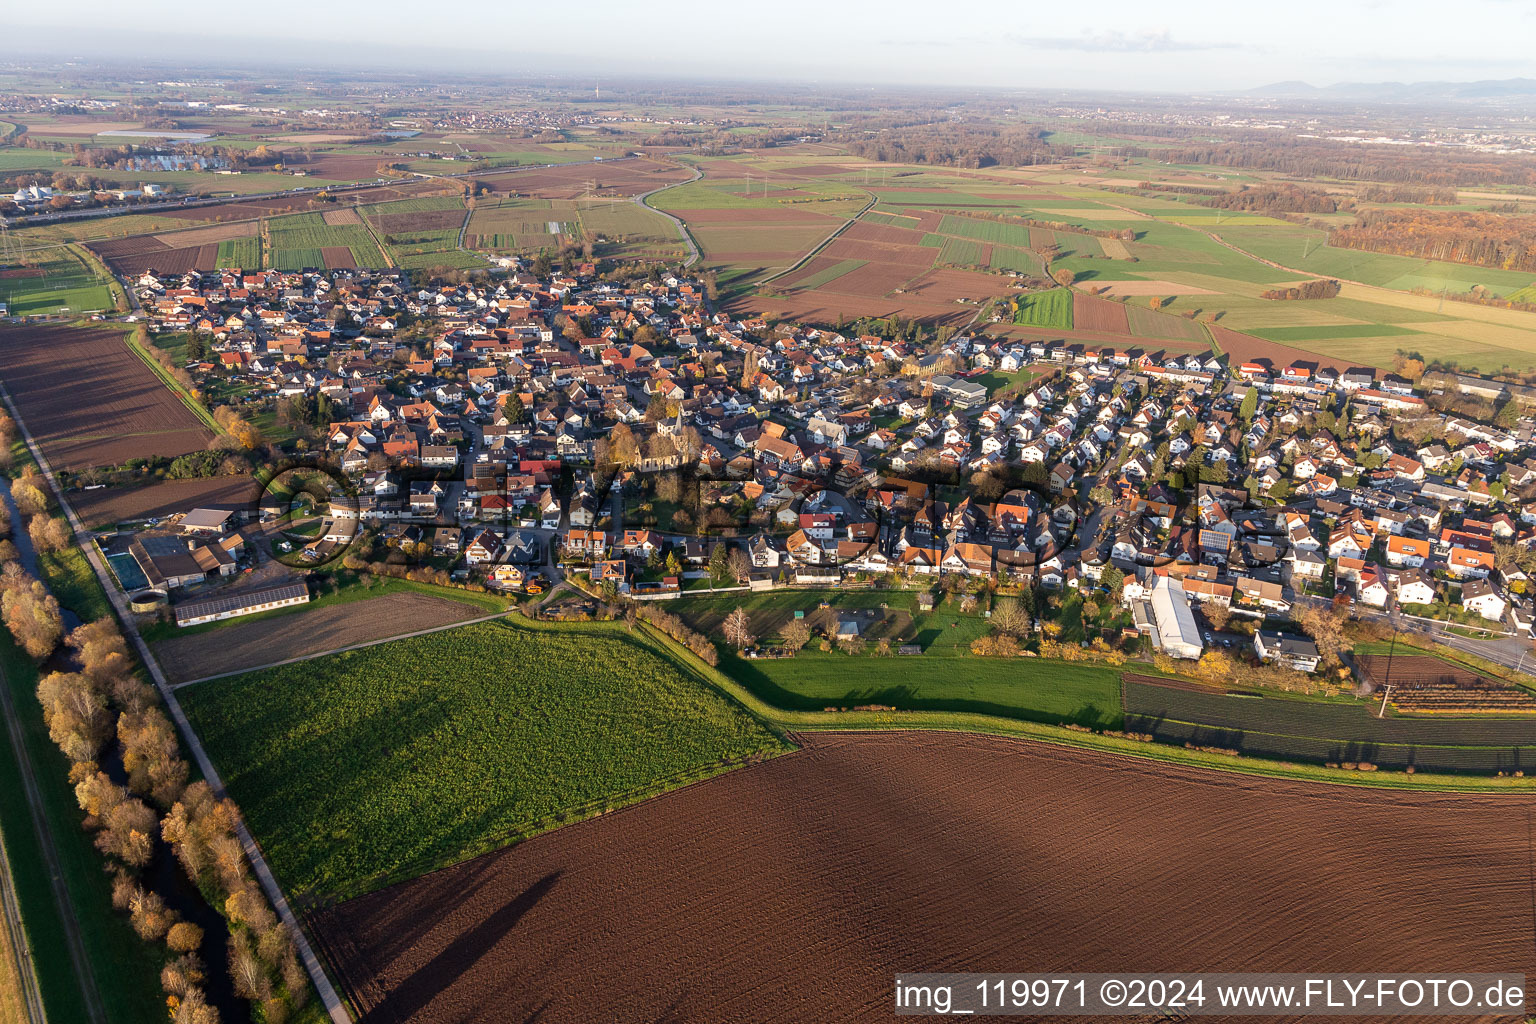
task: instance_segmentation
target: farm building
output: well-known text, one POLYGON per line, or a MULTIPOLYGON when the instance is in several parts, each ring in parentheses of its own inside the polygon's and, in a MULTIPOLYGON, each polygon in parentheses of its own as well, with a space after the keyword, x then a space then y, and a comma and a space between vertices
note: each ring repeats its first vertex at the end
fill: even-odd
POLYGON ((204 544, 184 537, 158 533, 142 535, 132 541, 127 549, 150 585, 157 588, 174 589, 202 582, 209 574, 230 575, 237 569, 234 557, 221 544, 204 544))
POLYGON ((307 588, 302 582, 226 595, 205 600, 188 602, 175 607, 176 621, 179 628, 246 615, 306 603, 310 600, 307 588))

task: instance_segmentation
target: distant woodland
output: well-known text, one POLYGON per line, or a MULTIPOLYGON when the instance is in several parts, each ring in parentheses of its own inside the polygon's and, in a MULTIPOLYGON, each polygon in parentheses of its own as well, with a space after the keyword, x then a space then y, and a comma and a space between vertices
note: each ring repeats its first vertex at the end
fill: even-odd
POLYGON ((1072 158, 1076 151, 1073 146, 1052 145, 1044 139, 1048 132, 1045 128, 1008 126, 1000 127, 951 124, 946 123, 892 129, 860 139, 847 140, 846 145, 853 155, 870 160, 968 168, 983 168, 998 165, 1021 166, 1054 162, 1072 158))
POLYGON ((1504 269, 1536 272, 1536 215, 1497 215, 1482 213, 1404 209, 1367 210, 1359 214, 1353 224, 1332 230, 1327 241, 1331 246, 1504 269))
POLYGON ((1414 146, 1388 147, 1302 139, 1281 142, 1261 134, 1250 138, 1162 149, 1127 147, 1115 150, 1114 155, 1150 158, 1171 163, 1276 171, 1300 177, 1382 182, 1434 186, 1513 186, 1536 190, 1536 160, 1527 155, 1485 153, 1414 146))

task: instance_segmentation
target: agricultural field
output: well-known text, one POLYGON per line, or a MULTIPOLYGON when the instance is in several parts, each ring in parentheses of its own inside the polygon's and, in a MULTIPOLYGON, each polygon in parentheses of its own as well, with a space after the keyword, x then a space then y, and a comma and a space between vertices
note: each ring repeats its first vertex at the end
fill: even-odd
POLYGON ((731 285, 731 296, 745 295, 749 286, 792 265, 870 203, 869 194, 854 185, 832 180, 809 180, 761 167, 744 160, 728 159, 703 163, 704 178, 661 191, 648 199, 648 205, 683 219, 702 251, 703 266, 718 271, 731 285))
POLYGON ((0 265, 0 301, 7 303, 11 315, 53 314, 66 309, 72 313, 113 309, 115 293, 103 273, 95 268, 74 245, 59 245, 48 248, 32 250, 13 263, 0 265))
POLYGON ((139 522, 151 517, 162 517, 200 505, 230 502, 254 505, 259 497, 259 489, 249 476, 234 476, 146 482, 143 486, 106 488, 90 491, 72 491, 68 496, 70 503, 88 527, 98 527, 139 522))
POLYGON ((889 1016, 892 964, 1047 963, 1060 970, 1092 970, 1110 961, 1132 969, 1231 971, 1349 971, 1365 961, 1395 972, 1438 970, 1448 962, 1519 973, 1528 960, 1528 798, 1395 794, 1389 802, 1370 790, 1263 780, 1128 759, 1108 765, 1100 752, 953 733, 813 734, 795 752, 313 914, 310 920, 346 991, 367 1018, 439 1024, 470 1018, 488 1004, 510 1018, 653 1020, 676 1018, 788 1023, 889 1016), (1477 864, 1475 900, 1445 879, 1465 877, 1467 864, 1477 864), (1359 871, 1361 849, 1394 870, 1359 871), (764 1003, 765 990, 788 994, 764 1003))
POLYGON ((1022 295, 1011 303, 1013 310, 1012 320, 1016 324, 1033 327, 1070 330, 1074 325, 1074 293, 1067 289, 1058 289, 1022 295))
POLYGON ((270 265, 281 270, 300 270, 306 267, 325 268, 329 265, 324 250, 346 248, 351 252, 354 266, 367 267, 384 266, 386 262, 368 229, 360 223, 329 223, 324 213, 295 214, 271 218, 264 222, 263 229, 270 265))
POLYGON ((567 201, 554 202, 543 199, 518 199, 504 197, 479 199, 471 216, 465 240, 468 247, 500 252, 535 252, 546 249, 552 252, 559 246, 559 236, 569 230, 574 234, 576 229, 565 226, 576 221, 575 204, 567 201))
POLYGON ((476 180, 490 187, 496 194, 566 200, 615 196, 627 198, 688 179, 691 175, 687 169, 673 163, 647 158, 594 162, 590 156, 602 154, 592 153, 577 161, 567 161, 567 166, 549 168, 533 167, 476 174, 476 180))
POLYGON ((486 608, 466 600, 456 600, 454 591, 444 590, 439 594, 404 589, 374 597, 363 594, 347 595, 358 599, 335 603, 310 603, 269 617, 265 615, 244 618, 203 631, 175 630, 153 643, 154 653, 171 682, 178 683, 282 660, 312 656, 330 650, 380 640, 406 632, 447 625, 488 614, 486 608))
POLYGON ((1396 716, 1378 718, 1366 705, 1240 695, 1156 685, 1126 677, 1124 699, 1127 730, 1154 733, 1159 739, 1234 749, 1256 756, 1321 763, 1366 762, 1397 769, 1413 765, 1417 770, 1485 774, 1518 769, 1536 762, 1536 718, 1447 717, 1419 718, 1396 716))
POLYGON ((252 236, 219 242, 218 259, 220 267, 249 269, 260 268, 262 261, 262 246, 260 238, 252 236))
POLYGON ((1397 710, 1408 712, 1427 712, 1460 714, 1486 712, 1536 712, 1536 695, 1523 687, 1477 673, 1465 666, 1428 655, 1396 655, 1394 651, 1390 655, 1370 654, 1356 655, 1364 678, 1376 684, 1378 691, 1390 688, 1389 702, 1397 710))
POLYGON ((494 621, 181 689, 182 703, 286 889, 301 905, 351 896, 443 866, 571 820, 785 749, 784 742, 655 643, 614 623, 549 627, 494 621))
POLYGON ((207 448, 214 434, 128 345, 123 330, 54 326, 0 327, 0 376, 16 403, 22 420, 36 438, 55 468, 73 470, 118 464, 131 457, 154 455, 173 456, 207 448))

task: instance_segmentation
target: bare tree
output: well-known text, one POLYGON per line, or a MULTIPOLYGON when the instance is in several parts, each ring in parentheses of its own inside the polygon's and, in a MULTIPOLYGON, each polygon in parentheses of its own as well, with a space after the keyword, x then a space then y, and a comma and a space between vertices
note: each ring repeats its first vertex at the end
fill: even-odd
POLYGON ((1002 635, 1018 637, 1027 634, 1031 628, 1031 618, 1016 599, 998 600, 992 613, 991 622, 993 630, 1002 635))
POLYGON ((750 559, 741 548, 733 548, 727 559, 727 564, 731 574, 738 583, 745 583, 750 579, 753 567, 750 559))
POLYGON ((799 650, 807 644, 811 636, 810 628, 803 619, 795 619, 788 623, 781 632, 781 637, 785 646, 793 650, 799 650))
POLYGON ((749 620, 744 608, 739 606, 728 615, 723 624, 723 632, 727 641, 739 649, 743 649, 751 645, 756 639, 749 631, 749 620))

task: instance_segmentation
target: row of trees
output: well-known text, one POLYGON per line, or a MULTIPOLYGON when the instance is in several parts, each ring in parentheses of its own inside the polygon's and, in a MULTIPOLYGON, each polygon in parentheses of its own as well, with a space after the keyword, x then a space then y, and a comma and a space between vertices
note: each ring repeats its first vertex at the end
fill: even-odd
POLYGON ((713 644, 705 635, 690 628, 680 617, 667 612, 649 603, 639 603, 635 610, 635 617, 650 624, 686 646, 710 666, 718 665, 718 652, 713 644))
MULTIPOLYGON (((161 978, 174 1024, 217 1024, 219 1017, 204 995, 207 965, 201 955, 206 940, 201 927, 181 919, 144 873, 166 843, 199 889, 230 920, 229 968, 239 994, 259 1004, 266 1022, 280 1024, 309 998, 309 988, 289 933, 272 912, 252 878, 235 830, 236 811, 228 801, 216 799, 204 781, 188 785, 189 766, 181 756, 178 737, 153 688, 138 678, 134 659, 110 618, 84 625, 65 636, 58 600, 23 567, 9 538, 0 540, 0 616, 19 647, 41 664, 65 641, 73 670, 48 672, 39 679, 36 694, 50 738, 71 763, 69 777, 97 848, 108 858, 115 907, 128 914, 135 931, 147 941, 166 943, 169 953, 161 978)), ((63 519, 52 516, 43 478, 30 467, 12 482, 13 496, 35 542, 46 549, 67 547, 73 540, 63 519)), ((13 435, 15 425, 0 421, 0 440, 13 435)), ((0 517, 5 532, 16 527, 8 517, 0 517)))
POLYGON ((217 799, 205 781, 188 785, 189 767, 181 756, 178 738, 153 689, 136 677, 131 653, 110 618, 76 628, 66 639, 80 671, 47 673, 39 682, 37 694, 51 738, 71 761, 70 777, 88 829, 96 832, 95 845, 109 860, 115 908, 127 912, 134 929, 146 942, 166 942, 170 955, 160 975, 171 1019, 179 1024, 217 1024, 218 1015, 203 995, 207 966, 201 954, 205 945, 202 929, 180 918, 145 873, 164 842, 203 895, 223 911, 230 924, 227 963, 237 994, 259 1005, 265 1021, 281 1023, 309 998, 307 979, 297 959, 292 936, 276 917, 250 872, 235 830, 236 812, 230 801, 217 799), (121 758, 121 784, 99 762, 115 753, 121 758))
POLYGON ((1324 299, 1336 297, 1342 288, 1337 280, 1327 279, 1315 279, 1296 286, 1270 289, 1261 293, 1261 298, 1275 300, 1324 299))
POLYGON ((1216 209, 1248 212, 1328 214, 1353 205, 1348 199, 1341 199, 1320 190, 1304 188, 1288 184, 1245 186, 1236 191, 1198 197, 1194 201, 1201 205, 1216 209))

